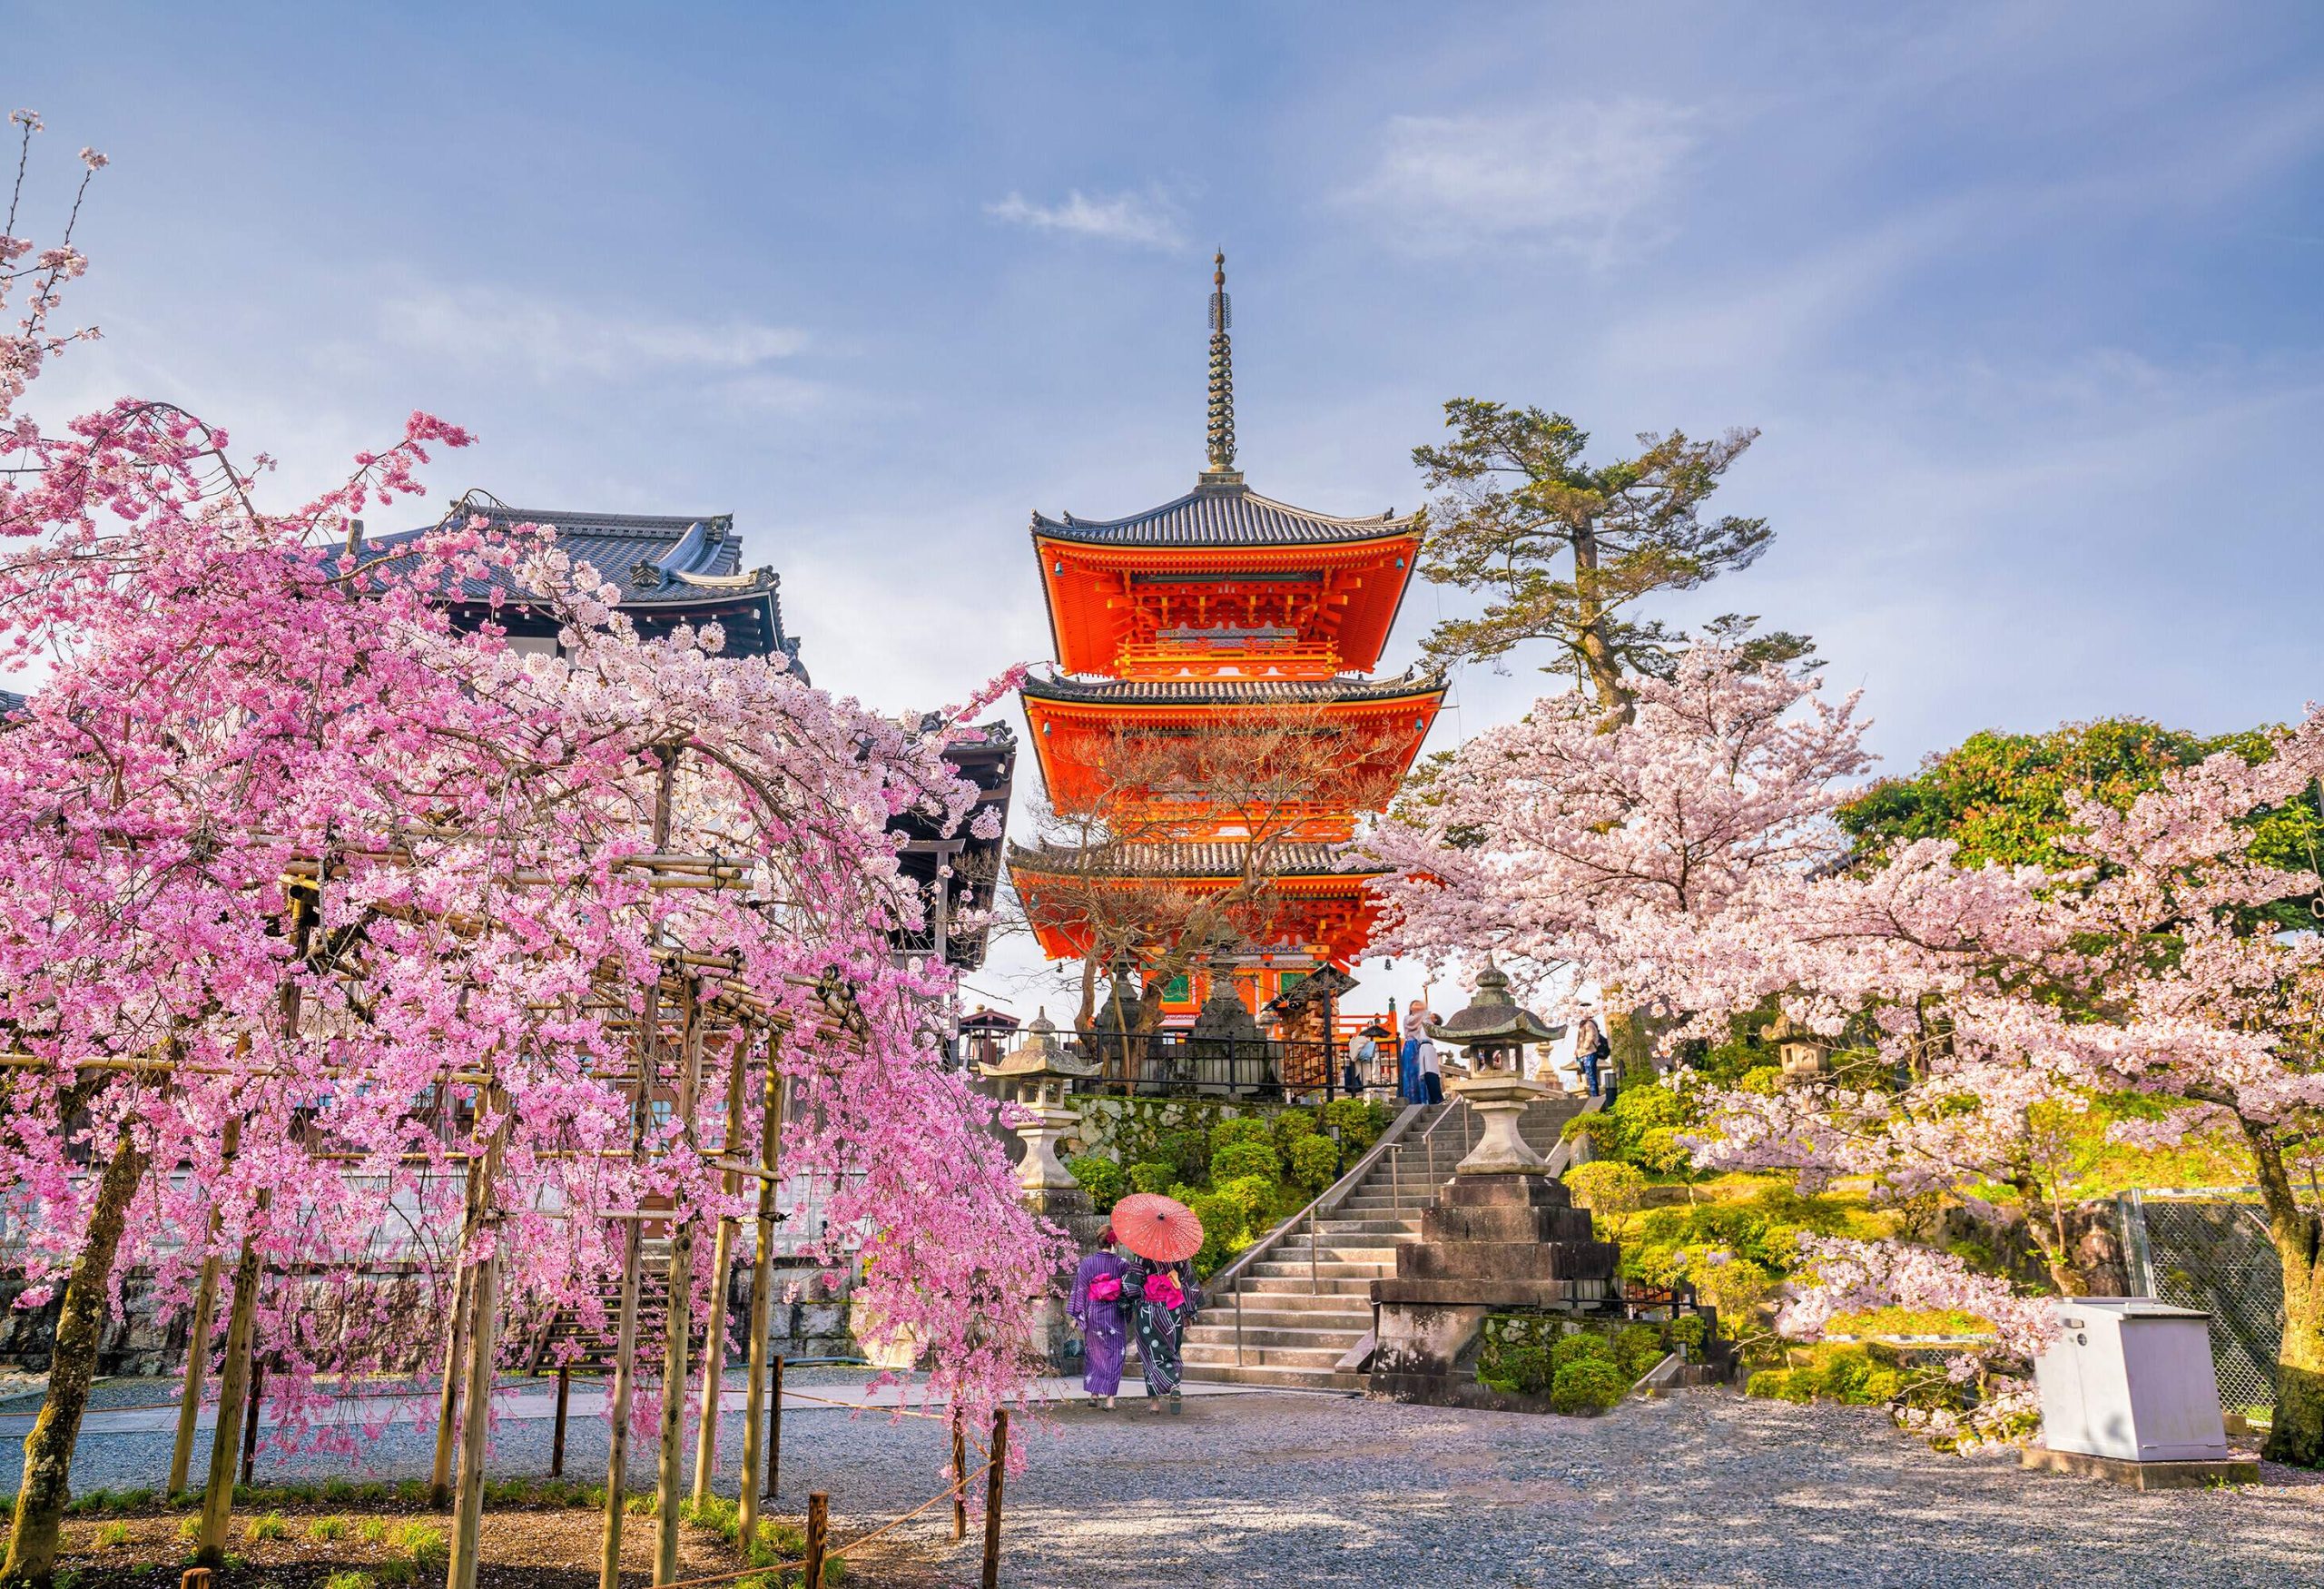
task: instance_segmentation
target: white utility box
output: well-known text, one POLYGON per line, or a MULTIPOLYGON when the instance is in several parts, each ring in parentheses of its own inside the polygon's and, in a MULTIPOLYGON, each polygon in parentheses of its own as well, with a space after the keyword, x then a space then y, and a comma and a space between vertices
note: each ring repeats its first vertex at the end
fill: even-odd
POLYGON ((2210 1314, 2147 1298, 2070 1298, 2059 1301, 2061 1332, 2035 1364, 2043 1424, 2043 1442, 2050 1450, 2136 1462, 2225 1461, 2229 1455, 2208 1330, 2210 1314))

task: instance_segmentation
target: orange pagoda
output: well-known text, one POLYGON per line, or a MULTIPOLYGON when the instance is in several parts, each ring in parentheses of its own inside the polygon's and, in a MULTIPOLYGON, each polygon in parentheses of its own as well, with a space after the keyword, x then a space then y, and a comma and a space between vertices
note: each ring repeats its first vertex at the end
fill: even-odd
MULTIPOLYGON (((1175 727, 1291 708, 1337 731, 1352 763, 1402 776, 1418 753, 1445 695, 1443 677, 1432 672, 1374 678, 1418 553, 1421 537, 1411 516, 1341 518, 1298 508, 1253 492, 1236 466, 1229 311, 1221 253, 1216 261, 1210 321, 1207 467, 1190 493, 1142 513, 1105 521, 1034 514, 1031 525, 1056 649, 1055 669, 1026 682, 1021 695, 1042 776, 1056 805, 1088 794, 1095 763, 1125 731, 1167 735, 1175 727)), ((1255 1013, 1324 963, 1344 971, 1363 955, 1374 913, 1364 885, 1374 873, 1341 868, 1357 818, 1392 783, 1373 775, 1361 794, 1320 778, 1267 845, 1269 941, 1208 963, 1232 972, 1242 1003, 1255 1013)), ((1243 877, 1250 831, 1234 809, 1206 804, 1197 790, 1177 792, 1167 842, 1117 844, 1106 864, 1127 880, 1224 892, 1243 877)), ((1081 959, 1088 942, 1064 912, 1040 910, 1043 881, 1084 874, 1083 853, 1012 846, 1009 866, 1050 959, 1081 959)), ((1210 995, 1209 972, 1196 968, 1158 990, 1167 1021, 1190 1019, 1210 995)))

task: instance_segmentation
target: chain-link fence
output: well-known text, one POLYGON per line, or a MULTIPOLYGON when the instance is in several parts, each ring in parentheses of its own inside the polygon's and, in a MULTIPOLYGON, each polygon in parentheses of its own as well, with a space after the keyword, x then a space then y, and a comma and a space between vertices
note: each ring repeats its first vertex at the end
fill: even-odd
POLYGON ((2263 1211, 2256 1202, 2226 1198, 2162 1199, 2133 1193, 2119 1200, 2135 1288, 2161 1300, 2209 1312, 2211 1349, 2221 1404, 2228 1408, 2272 1407, 2276 1398, 2275 1368, 2284 1322, 2281 1266, 2269 1238, 2263 1211))

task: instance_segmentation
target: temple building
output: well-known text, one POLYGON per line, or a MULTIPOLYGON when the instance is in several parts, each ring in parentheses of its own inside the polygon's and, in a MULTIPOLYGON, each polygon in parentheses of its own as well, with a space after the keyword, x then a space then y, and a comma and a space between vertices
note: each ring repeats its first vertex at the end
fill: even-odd
MULTIPOLYGON (((1061 810, 1108 798, 1108 748, 1128 735, 1188 735, 1201 726, 1296 714, 1345 748, 1337 764, 1268 814, 1266 938, 1175 977, 1158 991, 1167 1022, 1190 1020, 1209 996, 1212 974, 1232 974, 1239 999, 1256 1013, 1324 963, 1344 970, 1363 955, 1374 915, 1364 873, 1342 864, 1356 824, 1410 768, 1443 700, 1445 680, 1433 672, 1374 678, 1421 545, 1413 517, 1334 518, 1255 493, 1236 467, 1229 310, 1220 255, 1212 293, 1207 464, 1189 493, 1141 513, 1104 520, 1035 514, 1030 524, 1057 655, 1052 671, 1026 682, 1021 697, 1051 805, 1061 810)), ((1045 953, 1056 960, 1084 958, 1091 939, 1056 900, 1100 873, 1118 876, 1126 889, 1164 884, 1196 893, 1228 891, 1248 876, 1256 837, 1247 814, 1214 789, 1148 790, 1149 803, 1170 802, 1169 822, 1125 824, 1136 836, 1080 849, 1011 846, 1009 863, 1045 953)))
MULTIPOLYGON (((487 493, 471 490, 448 506, 443 525, 483 518, 487 533, 528 523, 553 527, 558 549, 594 568, 621 592, 617 608, 646 639, 665 637, 679 625, 719 625, 726 656, 783 658, 792 676, 813 682, 800 657, 801 641, 786 631, 780 598, 781 577, 772 567, 744 568, 742 541, 731 513, 661 516, 510 508, 487 493)), ((990 909, 1000 869, 1001 840, 978 838, 969 828, 979 810, 995 809, 1005 824, 1011 794, 1017 745, 1008 724, 983 725, 983 740, 956 742, 945 754, 958 774, 979 789, 977 804, 954 834, 941 836, 925 821, 907 813, 889 824, 905 839, 899 869, 931 900, 930 922, 922 933, 899 935, 898 952, 940 953, 955 967, 972 970, 983 962, 987 937, 982 926, 957 929, 951 923, 990 909)), ((464 580, 450 607, 462 625, 497 624, 517 651, 556 651, 558 622, 541 601, 502 568, 464 580)), ((367 538, 358 519, 349 537, 348 555, 376 558, 433 530, 437 526, 367 538)))

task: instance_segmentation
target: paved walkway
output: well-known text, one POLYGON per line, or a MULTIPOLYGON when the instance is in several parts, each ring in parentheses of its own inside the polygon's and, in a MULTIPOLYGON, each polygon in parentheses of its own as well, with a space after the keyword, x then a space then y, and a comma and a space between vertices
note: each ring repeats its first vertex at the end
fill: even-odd
MULTIPOLYGON (((785 1411, 921 1409, 924 1396, 915 1385, 901 1382, 871 1392, 866 1380, 799 1382, 786 1377, 785 1411)), ((113 1409, 94 1408, 84 1415, 80 1436, 87 1442, 115 1435, 174 1434, 179 1412, 175 1404, 159 1405, 167 1382, 156 1380, 155 1404, 113 1409)), ((432 1391, 426 1396, 359 1396, 341 1398, 310 1424, 362 1426, 412 1418, 417 1411, 432 1422, 436 1399, 432 1391)), ((554 1381, 531 1380, 497 1387, 492 1412, 496 1422, 555 1419, 554 1381)), ((568 1420, 601 1416, 610 1397, 601 1380, 577 1381, 568 1396, 568 1420)), ((1082 1399, 1078 1380, 1051 1377, 1035 1382, 1035 1400, 1058 1405, 1082 1399)), ((1188 1383, 1184 1393, 1194 1397, 1256 1394, 1247 1387, 1188 1383)), ((34 1415, 0 1415, 0 1438, 21 1437, 33 1428, 34 1415)), ((721 1416, 744 1410, 746 1392, 729 1388, 721 1395, 721 1416)), ((198 1414, 198 1427, 214 1427, 215 1406, 208 1406, 198 1414)), ((271 1411, 261 1418, 261 1430, 276 1428, 280 1421, 271 1411)))

